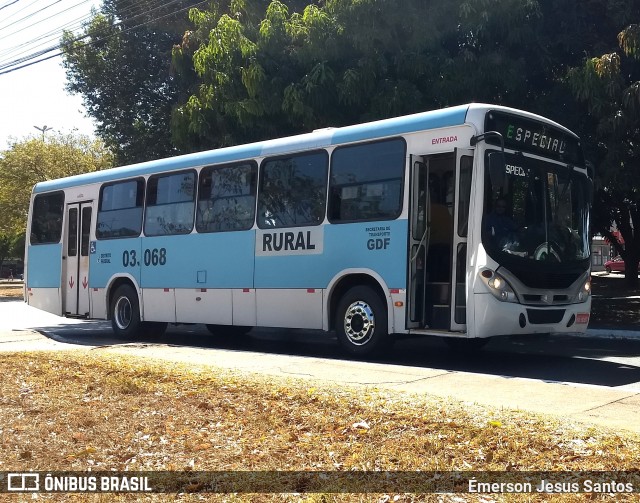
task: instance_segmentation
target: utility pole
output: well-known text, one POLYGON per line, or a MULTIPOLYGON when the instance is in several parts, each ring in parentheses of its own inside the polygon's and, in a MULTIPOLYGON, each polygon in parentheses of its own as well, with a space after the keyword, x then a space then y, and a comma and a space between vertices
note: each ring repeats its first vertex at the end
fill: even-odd
POLYGON ((45 135, 46 131, 54 129, 52 128, 51 128, 46 125, 45 124, 42 128, 37 126, 34 126, 34 128, 42 132, 42 140, 44 143, 45 139, 45 135))

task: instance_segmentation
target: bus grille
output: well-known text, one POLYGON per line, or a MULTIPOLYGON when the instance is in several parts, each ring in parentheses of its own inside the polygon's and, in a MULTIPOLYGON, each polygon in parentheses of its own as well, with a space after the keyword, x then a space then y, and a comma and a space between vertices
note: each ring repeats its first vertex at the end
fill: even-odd
POLYGON ((548 289, 565 289, 570 287, 579 277, 581 273, 546 273, 534 270, 519 269, 516 271, 512 270, 520 280, 529 288, 548 289))
POLYGON ((561 309, 539 310, 527 309, 527 313, 530 324, 552 324, 561 322, 566 311, 561 309))

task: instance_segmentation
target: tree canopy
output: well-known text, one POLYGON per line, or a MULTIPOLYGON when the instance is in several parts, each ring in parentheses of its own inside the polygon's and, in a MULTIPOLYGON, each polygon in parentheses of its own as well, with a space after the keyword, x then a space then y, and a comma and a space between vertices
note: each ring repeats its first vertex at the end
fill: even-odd
POLYGON ((630 24, 617 35, 617 49, 612 43, 611 52, 586 59, 583 66, 572 69, 569 74, 569 79, 577 99, 585 104, 593 127, 587 134, 588 155, 598 164, 597 188, 594 212, 594 228, 607 237, 625 261, 625 274, 629 284, 638 285, 638 263, 640 259, 640 24, 630 24), (622 240, 614 233, 614 229, 618 230, 622 240))
POLYGON ((38 182, 88 172, 96 171, 112 167, 113 157, 100 140, 93 140, 83 135, 67 134, 49 135, 45 140, 33 138, 14 143, 5 151, 0 152, 0 212, 3 217, 0 221, 0 233, 9 236, 24 234, 32 188, 38 182))
POLYGON ((158 5, 152 0, 104 0, 103 7, 85 31, 86 39, 65 38, 69 89, 83 95, 93 117, 98 120, 98 133, 116 154, 119 163, 225 146, 475 101, 509 105, 544 115, 576 131, 582 138, 588 158, 595 164, 599 184, 595 203, 594 230, 606 234, 614 224, 623 234, 630 282, 640 259, 640 236, 636 232, 640 178, 638 167, 640 95, 639 38, 640 0, 409 0, 214 0, 208 3, 185 0, 158 5))
POLYGON ((172 108, 179 99, 181 90, 175 85, 171 70, 171 52, 173 44, 179 42, 186 28, 186 11, 196 0, 182 0, 165 5, 149 0, 140 1, 126 0, 104 0, 101 11, 95 15, 79 37, 67 32, 61 41, 65 52, 64 63, 67 74, 69 91, 82 95, 88 114, 96 120, 98 134, 115 155, 117 164, 127 164, 170 155, 176 153, 171 137, 170 127, 172 108))

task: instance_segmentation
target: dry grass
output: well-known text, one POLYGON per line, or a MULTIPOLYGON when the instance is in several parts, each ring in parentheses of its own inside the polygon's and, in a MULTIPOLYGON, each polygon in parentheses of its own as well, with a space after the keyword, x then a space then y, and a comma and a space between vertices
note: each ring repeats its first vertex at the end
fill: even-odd
POLYGON ((4 282, 0 284, 0 300, 7 299, 14 300, 23 298, 23 282, 4 282))
MULTIPOLYGON (((499 410, 425 396, 419 397, 376 390, 312 387, 304 381, 263 379, 202 367, 191 367, 79 351, 71 353, 2 354, 0 366, 0 471, 172 470, 183 471, 259 470, 304 471, 332 470, 451 471, 635 470, 640 456, 640 436, 625 432, 615 432, 517 411, 499 410)), ((40 494, 38 499, 49 501, 264 501, 495 501, 493 495, 339 494, 160 494, 142 495, 112 494, 40 494)), ((594 321, 627 322, 637 315, 629 301, 611 301, 624 295, 619 278, 594 279, 594 321)), ((0 284, 0 300, 22 298, 21 283, 0 284)), ((531 501, 534 495, 502 495, 498 500, 531 501)), ((581 501, 585 495, 554 495, 553 500, 581 501)), ((2 501, 27 501, 27 495, 3 495, 2 501)), ((589 499, 608 498, 591 495, 589 499)))
MULTIPOLYGON (((313 387, 302 381, 247 376, 209 367, 153 362, 95 352, 77 351, 66 353, 3 354, 0 363, 0 471, 121 470, 229 470, 391 470, 395 471, 434 470, 522 471, 533 470, 635 470, 640 456, 640 437, 630 433, 615 432, 516 411, 498 410, 430 397, 359 388, 313 387)), ((215 498, 250 501, 372 501, 385 500, 384 495, 219 495, 215 498)), ((113 496, 64 495, 74 501, 113 501, 113 496)), ((152 500, 175 499, 162 494, 147 496, 152 500)), ((399 495, 396 500, 413 501, 417 495, 399 495)), ((518 495, 513 499, 527 502, 531 495, 518 495)), ((131 495, 119 495, 120 500, 136 499, 131 495)))

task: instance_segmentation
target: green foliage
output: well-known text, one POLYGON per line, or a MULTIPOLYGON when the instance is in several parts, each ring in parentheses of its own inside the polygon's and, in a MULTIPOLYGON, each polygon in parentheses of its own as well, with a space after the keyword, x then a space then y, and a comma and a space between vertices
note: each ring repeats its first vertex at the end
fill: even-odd
POLYGON ((181 0, 164 6, 155 1, 104 0, 101 12, 96 14, 79 38, 67 33, 63 36, 64 60, 68 81, 68 91, 82 95, 89 115, 96 120, 98 134, 115 154, 117 164, 132 163, 175 154, 176 150, 171 140, 170 124, 172 109, 181 95, 171 73, 171 47, 180 41, 187 26, 188 8, 197 0, 181 0))
POLYGON ((305 5, 275 0, 260 10, 257 6, 250 12, 227 12, 192 10, 190 18, 195 26, 174 49, 174 63, 180 79, 191 60, 194 71, 190 97, 173 111, 174 142, 186 151, 229 145, 308 131, 318 127, 337 126, 473 101, 482 101, 516 106, 547 115, 573 127, 581 127, 581 115, 563 80, 568 67, 579 65, 587 48, 597 45, 605 33, 612 33, 613 15, 602 0, 590 0, 590 11, 570 0, 436 0, 427 4, 421 0, 406 0, 400 5, 392 0, 333 0, 305 5), (602 30, 591 29, 597 21, 602 30))
MULTIPOLYGON (((640 177, 637 160, 640 141, 640 0, 402 0, 217 0, 163 20, 154 20, 152 0, 105 0, 103 10, 86 29, 90 41, 103 40, 93 47, 67 37, 64 41, 72 50, 66 61, 71 90, 81 93, 99 124, 98 131, 122 162, 254 141, 474 101, 509 105, 545 115, 576 131, 582 138, 589 158, 597 165, 599 196, 596 201, 595 230, 605 233, 615 223, 625 236, 627 257, 640 258, 640 242, 634 232, 640 177), (142 17, 152 23, 136 28, 137 19, 129 14, 138 3, 147 14, 142 17)), ((196 0, 181 0, 180 6, 196 5, 196 0)))
POLYGON ((14 143, 7 150, 0 153, 0 212, 4 216, 0 221, 0 235, 13 236, 24 233, 32 188, 38 182, 88 172, 96 171, 112 167, 113 158, 101 141, 93 140, 87 137, 70 134, 57 136, 50 134, 45 141, 33 138, 14 143))
POLYGON ((598 164, 598 184, 594 215, 594 229, 607 236, 625 260, 627 281, 632 285, 638 284, 638 263, 640 259, 640 200, 640 79, 640 55, 637 51, 640 34, 640 27, 634 24, 626 27, 617 35, 618 51, 612 45, 606 53, 587 58, 583 65, 569 70, 567 79, 577 99, 585 104, 594 125, 589 144, 599 147, 589 152, 598 164), (625 243, 619 243, 610 231, 617 227, 625 243))

